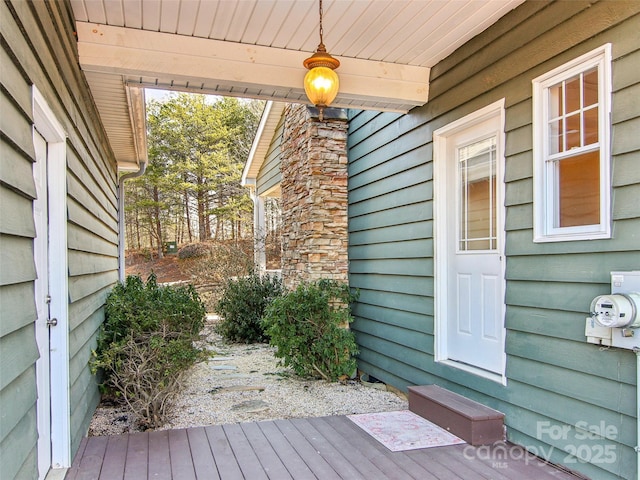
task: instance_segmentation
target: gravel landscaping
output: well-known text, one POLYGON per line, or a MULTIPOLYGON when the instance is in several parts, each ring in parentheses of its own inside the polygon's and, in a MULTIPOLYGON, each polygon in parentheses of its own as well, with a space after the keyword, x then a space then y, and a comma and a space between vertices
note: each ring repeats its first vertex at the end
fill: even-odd
MULTIPOLYGON (((273 354, 273 348, 265 344, 227 344, 214 330, 216 317, 209 317, 202 334, 202 346, 212 352, 208 360, 193 367, 185 379, 183 387, 175 399, 168 422, 162 429, 180 428, 288 418, 380 412, 408 409, 406 398, 402 393, 385 390, 379 385, 364 384, 356 380, 348 380, 342 383, 331 383, 321 380, 311 380, 298 378, 290 370, 279 365, 273 354)), ((94 415, 88 435, 110 435, 138 431, 133 418, 123 408, 105 405, 101 405, 94 415)))

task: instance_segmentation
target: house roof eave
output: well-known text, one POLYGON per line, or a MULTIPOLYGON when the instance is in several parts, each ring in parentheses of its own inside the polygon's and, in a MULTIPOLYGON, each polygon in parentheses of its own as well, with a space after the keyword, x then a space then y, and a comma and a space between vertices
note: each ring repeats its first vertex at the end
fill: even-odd
POLYGON ((283 102, 268 101, 265 106, 249 155, 244 167, 241 182, 242 186, 248 187, 254 185, 262 165, 265 159, 286 104, 283 102))

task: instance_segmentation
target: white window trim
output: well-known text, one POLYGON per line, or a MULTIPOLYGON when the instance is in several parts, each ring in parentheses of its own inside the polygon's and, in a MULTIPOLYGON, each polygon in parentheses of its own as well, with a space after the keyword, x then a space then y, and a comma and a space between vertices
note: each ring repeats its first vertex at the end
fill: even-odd
POLYGON ((533 80, 533 121, 534 193, 533 197, 534 209, 534 242, 549 242, 604 239, 611 237, 611 152, 610 148, 611 130, 611 94, 612 90, 611 71, 611 44, 605 44, 533 80), (600 164, 600 223, 596 225, 569 227, 553 227, 553 221, 555 213, 551 180, 548 173, 545 159, 548 143, 546 123, 548 116, 548 105, 545 92, 552 85, 598 65, 599 85, 599 128, 600 164))

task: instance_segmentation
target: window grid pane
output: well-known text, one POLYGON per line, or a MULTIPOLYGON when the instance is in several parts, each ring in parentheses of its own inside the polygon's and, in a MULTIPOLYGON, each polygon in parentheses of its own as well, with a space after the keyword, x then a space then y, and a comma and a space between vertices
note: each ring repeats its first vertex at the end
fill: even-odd
POLYGON ((599 117, 598 88, 598 68, 595 67, 568 78, 548 88, 548 142, 550 177, 553 187, 553 227, 559 228, 600 224, 599 154, 598 143, 599 139, 598 128, 599 117), (594 147, 585 153, 585 148, 594 147))
POLYGON ((598 142, 598 76, 596 67, 565 80, 548 88, 548 152, 549 156, 594 144, 598 142))
POLYGON ((600 182, 599 169, 599 151, 594 151, 553 162, 556 191, 555 196, 559 202, 554 223, 555 228, 570 227, 584 225, 594 225, 600 223, 600 191, 599 186, 600 182))

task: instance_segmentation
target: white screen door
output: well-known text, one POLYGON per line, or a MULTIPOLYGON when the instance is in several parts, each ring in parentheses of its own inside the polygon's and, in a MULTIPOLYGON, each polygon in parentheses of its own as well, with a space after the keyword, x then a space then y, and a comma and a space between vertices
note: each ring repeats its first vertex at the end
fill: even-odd
POLYGON ((503 142, 501 109, 494 108, 487 113, 471 116, 437 131, 434 135, 436 141, 434 182, 438 185, 434 192, 436 208, 436 359, 496 379, 502 379, 504 372, 504 316, 503 213, 503 142))

